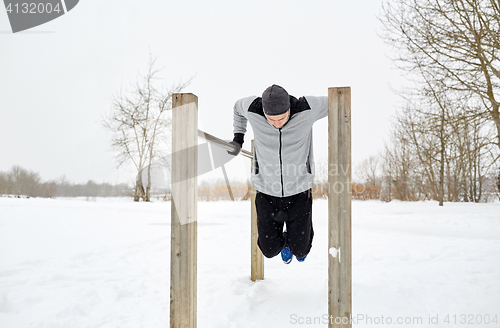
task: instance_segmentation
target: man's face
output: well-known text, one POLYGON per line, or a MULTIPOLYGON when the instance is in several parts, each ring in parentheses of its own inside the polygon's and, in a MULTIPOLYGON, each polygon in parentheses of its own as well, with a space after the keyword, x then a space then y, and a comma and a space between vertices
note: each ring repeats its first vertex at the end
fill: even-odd
POLYGON ((290 111, 289 109, 286 113, 279 115, 266 115, 267 120, 276 128, 278 129, 282 127, 287 121, 289 116, 290 111))

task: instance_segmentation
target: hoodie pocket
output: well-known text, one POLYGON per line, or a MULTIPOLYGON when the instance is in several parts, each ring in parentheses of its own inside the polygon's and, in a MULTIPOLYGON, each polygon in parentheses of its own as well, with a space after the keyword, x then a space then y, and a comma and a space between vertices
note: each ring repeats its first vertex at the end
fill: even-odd
POLYGON ((258 175, 259 173, 259 165, 256 154, 255 150, 254 148, 253 161, 253 173, 254 175, 258 175))

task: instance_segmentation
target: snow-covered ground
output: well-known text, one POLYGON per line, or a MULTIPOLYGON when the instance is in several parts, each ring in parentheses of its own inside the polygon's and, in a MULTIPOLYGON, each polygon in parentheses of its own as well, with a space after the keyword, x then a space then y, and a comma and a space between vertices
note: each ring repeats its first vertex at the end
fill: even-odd
MULTIPOLYGON (((0 328, 33 327, 89 328, 100 327, 169 327, 170 202, 136 203, 121 199, 99 199, 95 202, 65 199, 17 199, 0 197, 0 328)), ((353 278, 353 312, 357 327, 500 327, 500 203, 480 204, 446 204, 441 208, 434 202, 404 203, 400 202, 354 201, 353 206, 353 278)), ((315 237, 312 250, 304 263, 293 262, 285 266, 279 257, 265 260, 265 280, 254 283, 250 281, 250 202, 198 202, 198 327, 326 327, 327 301, 327 200, 315 200, 313 210, 315 237)))

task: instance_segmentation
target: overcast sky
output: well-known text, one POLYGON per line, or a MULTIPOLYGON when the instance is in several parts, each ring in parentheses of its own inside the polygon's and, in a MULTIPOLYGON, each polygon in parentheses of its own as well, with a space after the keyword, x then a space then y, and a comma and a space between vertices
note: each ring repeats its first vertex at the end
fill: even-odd
MULTIPOLYGON (((352 162, 357 163, 382 149, 390 124, 390 120, 400 101, 390 88, 399 88, 404 81, 389 58, 391 50, 378 36, 380 25, 376 17, 380 12, 381 0, 284 1, 111 1, 81 0, 74 9, 57 19, 24 32, 12 34, 5 9, 0 9, 0 171, 6 171, 16 164, 39 173, 44 180, 56 179, 64 175, 70 180, 79 183, 92 179, 97 182, 131 182, 134 178, 128 170, 117 171, 107 132, 101 127, 102 117, 110 110, 113 94, 135 80, 138 73, 145 71, 150 51, 157 56, 166 85, 194 76, 193 83, 184 91, 196 94, 199 99, 199 128, 224 139, 232 139, 232 107, 237 99, 251 95, 260 95, 265 88, 274 83, 281 85, 292 95, 327 95, 327 87, 348 86, 352 87, 352 162)), ((323 119, 314 126, 315 159, 326 158, 327 120, 323 119)), ((248 133, 244 147, 248 148, 252 135, 248 133)))

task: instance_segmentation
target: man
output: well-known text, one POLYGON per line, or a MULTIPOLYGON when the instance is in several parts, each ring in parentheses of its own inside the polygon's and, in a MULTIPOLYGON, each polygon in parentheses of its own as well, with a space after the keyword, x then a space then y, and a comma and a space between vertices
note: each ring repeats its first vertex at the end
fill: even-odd
POLYGON ((291 263, 294 254, 299 262, 304 261, 311 248, 314 234, 312 223, 312 200, 311 189, 314 183, 314 168, 312 134, 312 123, 328 115, 328 98, 310 96, 298 98, 289 95, 286 90, 277 85, 272 85, 263 92, 262 97, 251 96, 236 101, 234 108, 234 138, 231 143, 237 148, 231 155, 237 155, 243 145, 247 122, 251 124, 254 134, 254 167, 251 177, 251 183, 257 192, 255 202, 257 214, 258 244, 264 256, 271 258, 280 253, 285 264, 291 263))

